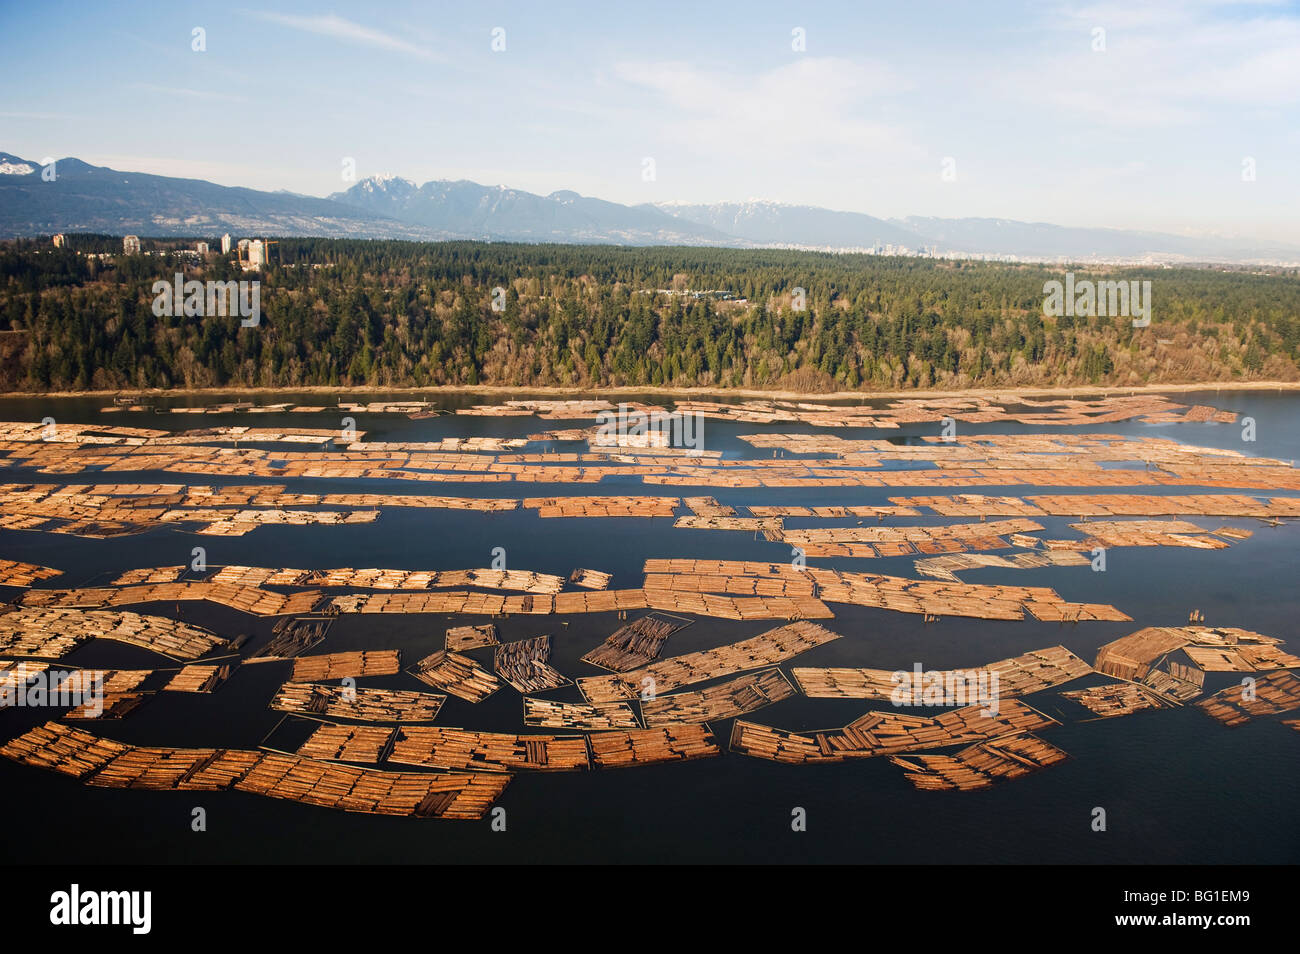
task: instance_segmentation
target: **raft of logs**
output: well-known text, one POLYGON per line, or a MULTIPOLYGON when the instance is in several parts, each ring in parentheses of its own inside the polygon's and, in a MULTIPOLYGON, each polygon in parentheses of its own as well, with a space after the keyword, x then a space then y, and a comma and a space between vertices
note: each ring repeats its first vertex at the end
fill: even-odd
POLYGON ((650 685, 655 696, 692 683, 777 664, 824 643, 840 638, 837 634, 817 624, 801 621, 774 628, 757 636, 718 648, 667 658, 643 667, 624 672, 578 679, 576 684, 588 702, 598 704, 635 698, 650 685))
POLYGON ((60 575, 62 571, 41 565, 9 560, 0 560, 0 586, 28 587, 39 581, 60 575))
POLYGON ((251 654, 251 658, 268 659, 286 659, 300 656, 322 642, 332 622, 330 618, 302 618, 284 617, 273 626, 273 635, 270 641, 255 653, 251 654))
POLYGON ((701 724, 679 724, 653 728, 591 733, 587 736, 593 765, 599 768, 613 768, 715 757, 721 753, 708 726, 701 724))
POLYGON ((135 568, 124 572, 111 581, 113 586, 122 586, 176 582, 190 569, 186 566, 135 568))
POLYGON ((640 724, 632 707, 626 703, 608 703, 597 705, 582 703, 560 702, 528 696, 523 696, 523 721, 526 726, 550 729, 565 729, 583 731, 640 728, 640 724))
POLYGON ((1209 534, 1196 525, 1186 521, 1176 520, 1165 521, 1147 520, 1129 521, 1092 521, 1070 524, 1071 528, 1088 535, 1087 539, 1078 543, 1081 549, 1126 547, 1173 546, 1203 549, 1227 549, 1230 544, 1209 534))
POLYGON ((1119 682, 1080 690, 1061 692, 1062 697, 1069 698, 1095 714, 1099 718, 1108 718, 1126 715, 1149 709, 1161 708, 1165 705, 1158 696, 1135 683, 1119 682))
POLYGON ((684 504, 694 515, 708 517, 735 517, 736 513, 734 507, 719 504, 716 498, 709 496, 689 497, 683 499, 684 504))
POLYGON ((57 607, 104 607, 156 602, 209 601, 253 615, 264 616, 309 614, 324 595, 319 591, 307 591, 290 594, 284 594, 251 586, 198 582, 176 582, 137 585, 118 588, 104 587, 62 590, 54 589, 29 590, 23 597, 23 605, 57 607))
POLYGON ((921 686, 916 685, 915 672, 908 670, 895 671, 844 667, 811 668, 798 666, 792 669, 793 678, 800 692, 812 698, 829 698, 890 700, 900 693, 910 699, 913 693, 922 694, 928 679, 945 686, 971 678, 990 682, 993 674, 997 674, 999 694, 1004 697, 1018 697, 1066 683, 1092 673, 1093 667, 1061 645, 1054 646, 983 665, 974 670, 926 671, 921 686))
POLYGON ((368 763, 378 763, 384 760, 390 752, 397 736, 397 729, 389 726, 364 726, 326 723, 318 726, 298 748, 295 754, 317 760, 368 763))
POLYGON ((919 755, 906 758, 891 756, 890 761, 904 769, 905 777, 917 788, 923 790, 954 790, 967 791, 985 788, 1000 780, 1019 777, 1065 760, 1068 756, 1064 751, 1029 733, 1023 733, 969 746, 951 756, 937 755, 919 755))
POLYGON ((523 508, 535 510, 540 518, 588 517, 671 517, 681 500, 676 497, 640 497, 636 496, 574 497, 527 498, 521 501, 523 508))
POLYGON ((1005 548, 1009 546, 1001 537, 1013 533, 1024 533, 1043 530, 1042 524, 1026 519, 1009 519, 1002 521, 934 526, 884 526, 790 529, 783 530, 780 537, 785 542, 806 548, 818 544, 851 543, 866 543, 881 547, 899 548, 879 554, 892 556, 914 552, 913 547, 920 552, 992 549, 1005 548))
POLYGON ((506 596, 468 591, 366 594, 352 594, 332 597, 325 611, 339 614, 424 613, 479 615, 564 615, 650 609, 729 619, 797 619, 834 618, 831 610, 820 600, 809 597, 765 597, 743 598, 654 587, 643 589, 567 592, 550 595, 506 596))
POLYGON ((96 704, 90 707, 84 703, 70 708, 62 715, 65 720, 79 721, 94 720, 114 720, 124 718, 155 696, 153 692, 104 692, 96 704))
POLYGON ((1232 686, 1197 703, 1202 710, 1225 726, 1234 727, 1242 725, 1254 718, 1290 712, 1300 708, 1300 676, 1286 671, 1274 671, 1255 679, 1248 692, 1245 685, 1232 686))
POLYGON ((494 675, 471 658, 448 650, 441 650, 420 660, 409 672, 420 681, 471 703, 481 702, 500 688, 501 684, 494 675))
POLYGON ((607 590, 612 577, 609 573, 588 569, 580 568, 574 570, 570 576, 569 581, 577 586, 593 590, 607 590))
POLYGON ((648 615, 621 626, 599 646, 582 656, 582 661, 613 672, 622 672, 648 664, 659 656, 663 646, 669 636, 685 626, 688 621, 652 615, 648 615))
POLYGON ((845 759, 869 757, 988 740, 1002 735, 1036 731, 1057 721, 1018 700, 1001 700, 994 715, 980 704, 953 709, 934 717, 915 716, 897 711, 871 711, 840 730, 809 733, 798 733, 737 719, 733 724, 730 750, 755 757, 792 764, 841 761, 845 759))
POLYGON ((352 719, 359 721, 405 723, 434 721, 446 700, 446 695, 418 691, 349 687, 290 682, 282 685, 271 702, 271 709, 302 715, 352 719))
POLYGON ((472 649, 490 646, 495 646, 499 644, 496 625, 492 624, 482 624, 448 628, 445 633, 445 649, 454 652, 461 652, 472 649))
POLYGON ((97 638, 110 639, 183 660, 195 659, 229 645, 227 640, 199 627, 162 617, 142 615, 130 612, 31 607, 24 607, 0 613, 0 654, 58 659, 84 642, 97 638))
POLYGON ((1270 519, 1300 516, 1300 498, 1273 496, 1265 503, 1255 497, 1237 494, 1162 495, 1103 494, 1058 494, 1012 498, 987 498, 969 503, 961 497, 890 497, 894 504, 927 508, 943 516, 976 516, 1003 513, 1033 516, 1097 517, 1114 516, 1206 516, 1251 517, 1270 519), (991 510, 984 501, 1003 500, 1003 510, 991 510))
POLYGON ((795 695, 796 691, 778 667, 738 677, 702 690, 655 696, 642 702, 641 709, 647 727, 661 727, 667 724, 702 723, 744 715, 795 695))
POLYGON ((585 738, 581 736, 525 735, 427 727, 401 728, 387 760, 391 763, 431 768, 501 772, 521 770, 568 771, 589 769, 591 763, 585 738))
POLYGON ((313 682, 328 681, 349 677, 392 675, 400 671, 400 653, 396 650, 360 651, 296 657, 294 661, 292 682, 313 682))
POLYGON ((496 675, 520 692, 526 694, 550 690, 573 684, 571 680, 548 664, 551 651, 550 635, 544 635, 534 638, 500 644, 494 653, 494 668, 496 675))
POLYGON ((501 773, 426 773, 389 772, 335 764, 291 755, 233 749, 191 749, 138 747, 115 742, 52 721, 29 731, 0 749, 0 755, 24 764, 50 769, 100 787, 195 791, 234 790, 354 812, 421 817, 479 819, 509 784, 509 776, 501 773))
POLYGON ((197 693, 211 693, 229 678, 234 668, 229 663, 221 665, 186 665, 161 688, 165 691, 171 691, 197 693))
POLYGON ((11 692, 20 689, 37 676, 47 671, 50 667, 49 663, 27 659, 13 660, 0 659, 0 688, 11 692))
POLYGON ((139 688, 153 676, 155 670, 103 670, 81 669, 64 673, 50 672, 50 678, 58 677, 56 693, 84 693, 93 691, 97 687, 108 693, 125 693, 139 688))
POLYGON ((1277 638, 1237 628, 1188 625, 1181 627, 1148 627, 1101 646, 1094 666, 1098 671, 1126 680, 1141 681, 1170 654, 1181 651, 1190 662, 1190 667, 1173 659, 1175 665, 1184 666, 1180 680, 1202 685, 1205 671, 1236 672, 1251 672, 1300 667, 1300 658, 1281 649, 1277 638), (1191 675, 1192 669, 1202 672, 1199 679, 1191 675))
POLYGON ((768 532, 779 535, 783 525, 781 518, 765 518, 726 516, 704 516, 693 515, 676 517, 674 527, 680 529, 715 530, 727 530, 749 532, 768 532))
POLYGON ((825 618, 826 614, 815 615, 807 604, 847 603, 931 616, 962 616, 975 618, 1021 620, 1026 610, 1039 620, 1060 621, 1105 620, 1127 621, 1129 616, 1106 604, 1068 603, 1050 588, 997 586, 923 580, 748 561, 653 559, 645 561, 647 591, 675 594, 674 606, 699 614, 701 610, 682 607, 695 591, 782 587, 793 593, 801 587, 811 587, 817 598, 761 598, 772 605, 786 599, 798 603, 798 618, 825 618), (649 584, 660 580, 672 590, 650 590, 649 584))
POLYGON ((1090 566, 1092 560, 1082 553, 1072 549, 1055 549, 1028 553, 1021 553, 1004 556, 980 553, 961 553, 915 560, 913 564, 917 572, 929 577, 956 583, 962 582, 954 573, 969 569, 989 568, 1010 569, 1035 569, 1051 566, 1090 566))

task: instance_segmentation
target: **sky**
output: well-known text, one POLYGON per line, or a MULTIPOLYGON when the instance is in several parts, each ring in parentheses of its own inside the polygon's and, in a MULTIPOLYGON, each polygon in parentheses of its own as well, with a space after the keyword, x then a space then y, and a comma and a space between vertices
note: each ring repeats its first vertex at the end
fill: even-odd
POLYGON ((116 168, 322 196, 349 187, 349 159, 357 178, 386 173, 414 180, 466 179, 542 193, 565 189, 624 203, 768 200, 890 216, 980 217, 1300 242, 1300 4, 1281 2, 1060 2, 644 3, 294 3, 0 2, 0 150, 34 161, 71 156, 116 168))

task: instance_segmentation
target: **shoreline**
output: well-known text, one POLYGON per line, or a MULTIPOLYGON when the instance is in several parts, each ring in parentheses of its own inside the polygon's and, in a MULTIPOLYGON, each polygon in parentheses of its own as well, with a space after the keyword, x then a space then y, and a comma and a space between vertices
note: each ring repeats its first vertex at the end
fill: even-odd
POLYGON ((14 391, 0 392, 0 399, 101 397, 105 398, 136 397, 315 394, 472 395, 504 396, 526 394, 566 396, 583 395, 657 395, 687 398, 728 397, 806 402, 891 399, 943 399, 976 397, 995 400, 1011 397, 1050 397, 1107 396, 1193 392, 1300 391, 1300 381, 1272 381, 1268 382, 1214 382, 1127 386, 1076 386, 981 388, 958 390, 916 390, 809 392, 733 388, 630 386, 586 388, 580 387, 474 385, 449 385, 425 387, 341 386, 183 388, 133 390, 129 389, 37 392, 14 391))

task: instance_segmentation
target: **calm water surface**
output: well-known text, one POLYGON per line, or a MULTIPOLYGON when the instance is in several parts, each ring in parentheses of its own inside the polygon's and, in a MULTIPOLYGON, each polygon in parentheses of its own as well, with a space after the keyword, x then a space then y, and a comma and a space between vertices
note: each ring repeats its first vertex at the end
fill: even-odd
MULTIPOLYGON (((499 804, 507 810, 508 831, 492 832, 488 823, 367 817, 230 792, 179 793, 102 790, 0 759, 0 787, 9 822, 1 851, 8 862, 444 862, 561 861, 1245 863, 1300 861, 1300 734, 1270 717, 1227 730, 1192 706, 1093 722, 1072 721, 1078 712, 1049 690, 1027 701, 1066 723, 1041 734, 1072 757, 1048 770, 974 793, 917 792, 885 758, 822 766, 786 766, 737 755, 680 764, 598 772, 516 775, 499 804), (189 830, 194 806, 207 809, 208 832, 189 830), (807 832, 790 831, 792 808, 807 810, 807 832), (1093 808, 1106 808, 1108 831, 1091 831, 1093 808)), ((614 588, 640 586, 642 561, 652 556, 787 561, 789 548, 734 532, 674 530, 667 519, 540 520, 530 511, 488 514, 389 508, 373 524, 336 527, 263 527, 239 539, 201 536, 168 527, 107 541, 0 529, 0 556, 64 569, 48 586, 100 585, 130 567, 186 564, 193 546, 205 546, 209 563, 324 568, 337 566, 448 569, 487 566, 493 546, 506 547, 509 567, 566 575, 577 565, 610 571, 614 588)), ((966 571, 964 581, 1051 586, 1069 600, 1113 603, 1133 617, 1134 623, 1002 622, 948 618, 929 626, 918 616, 836 604, 828 626, 844 636, 783 665, 965 668, 1059 643, 1091 662, 1099 645, 1146 625, 1185 625, 1190 608, 1202 608, 1209 625, 1238 626, 1283 638, 1298 653, 1297 525, 1271 528, 1252 520, 1195 519, 1209 529, 1225 523, 1256 529, 1253 537, 1220 551, 1162 548, 1110 550, 1105 574, 1074 567, 966 571)), ((125 720, 92 726, 98 733, 140 745, 255 747, 282 718, 267 703, 288 672, 285 663, 244 666, 214 695, 161 694, 125 720)), ((713 495, 724 504, 862 505, 934 490, 903 488, 728 489, 644 486, 637 479, 608 479, 599 484, 436 484, 302 479, 284 481, 291 492, 357 491, 515 497, 568 494, 713 495)), ((1256 419, 1257 442, 1242 443, 1240 425, 1105 425, 1096 432, 1152 436, 1288 459, 1300 457, 1300 396, 1226 391, 1173 396, 1182 403, 1210 403, 1256 419)), ((178 429, 220 425, 333 427, 332 416, 100 414, 103 399, 0 400, 0 420, 88 421, 178 429)), ((341 617, 317 652, 397 647, 406 664, 442 646, 444 628, 480 618, 432 616, 341 617)), ((613 614, 498 619, 503 641, 551 633, 554 664, 571 678, 598 672, 578 659, 620 625, 613 614)), ((427 440, 445 436, 513 436, 592 423, 459 417, 413 421, 394 415, 355 415, 370 440, 427 440)), ((799 731, 841 726, 872 707, 868 702, 792 698, 757 712, 753 720, 799 731)), ((436 724, 507 731, 521 728, 520 695, 507 687, 477 706, 450 696, 436 724)), ((666 655, 715 647, 760 633, 776 623, 701 619, 669 639, 666 655)), ((179 616, 228 636, 249 632, 254 650, 269 638, 272 623, 220 607, 189 602, 179 616)), ((3 481, 248 483, 258 480, 154 473, 56 476, 9 470, 3 481)), ((99 640, 66 658, 74 666, 137 668, 168 665, 152 653, 99 640)), ((731 424, 708 420, 704 444, 738 458, 755 452, 738 434, 812 431, 801 425, 731 424)), ((911 558, 812 561, 841 569, 915 576, 911 558)), ((45 720, 49 712, 0 710, 0 737, 8 739, 45 720)), ((860 429, 820 430, 850 439, 938 434, 932 423, 883 432, 860 429)), ((1070 488, 991 486, 950 491, 1017 495, 1093 491, 1070 488)), ((959 433, 1028 431, 1023 425, 959 425, 959 433)), ((404 673, 364 684, 425 689, 404 673)), ((1044 536, 1073 536, 1065 520, 1048 519, 1044 536)), ((1198 488, 1133 488, 1115 492, 1196 493, 1198 488)), ((330 403, 323 395, 287 395, 270 400, 330 403)), ((449 408, 496 399, 443 398, 449 408)), ((130 608, 176 615, 175 604, 130 608)), ((1206 687, 1215 691, 1233 680, 1212 674, 1206 687)), ((731 720, 712 725, 724 747, 731 720)), ((577 701, 572 686, 545 697, 577 701)), ((943 523, 933 516, 899 522, 943 523)), ((490 650, 472 653, 490 666, 490 650)))

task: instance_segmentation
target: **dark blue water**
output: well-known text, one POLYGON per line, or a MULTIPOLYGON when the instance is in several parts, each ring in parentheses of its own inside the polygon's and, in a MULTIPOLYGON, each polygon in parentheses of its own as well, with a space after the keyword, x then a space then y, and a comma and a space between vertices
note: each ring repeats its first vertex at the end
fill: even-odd
MULTIPOLYGON (((1293 807, 1300 778, 1300 734, 1269 718, 1228 730, 1190 706, 1088 723, 1053 690, 1026 700, 1064 723, 1041 734, 1072 757, 1047 770, 976 793, 917 792, 885 758, 818 766, 786 766, 737 755, 682 764, 570 774, 518 774, 499 803, 507 811, 507 831, 493 832, 488 823, 368 817, 242 794, 114 791, 90 788, 53 774, 0 761, 0 784, 9 820, 3 850, 8 861, 706 861, 1259 863, 1300 861, 1300 821, 1293 807), (208 832, 189 829, 194 806, 207 810, 208 832), (795 806, 807 810, 807 832, 790 831, 795 806), (1093 808, 1106 809, 1108 831, 1091 831, 1093 808)), ((0 529, 0 557, 41 563, 66 571, 45 586, 101 584, 129 567, 186 564, 193 546, 205 546, 209 563, 324 568, 337 566, 453 569, 488 566, 493 547, 506 547, 509 567, 563 575, 580 566, 610 571, 615 588, 640 586, 642 561, 653 556, 788 561, 788 547, 735 532, 674 530, 669 519, 538 519, 531 510, 491 514, 389 507, 374 524, 336 527, 262 527, 239 539, 200 536, 170 527, 106 541, 0 529)), ((1238 626, 1281 637, 1298 652, 1297 528, 1241 519, 1193 518, 1208 529, 1227 523, 1256 529, 1255 536, 1220 552, 1165 548, 1111 549, 1105 574, 1074 567, 964 572, 964 581, 1051 586, 1068 600, 1113 603, 1133 617, 1133 623, 1000 622, 949 618, 928 626, 917 616, 836 604, 829 627, 844 636, 783 666, 851 665, 887 669, 964 668, 1059 643, 1091 662, 1099 645, 1145 625, 1185 625, 1190 608, 1201 608, 1209 625, 1238 626)), ((282 718, 267 705, 289 666, 271 663, 243 667, 214 695, 160 694, 126 720, 90 725, 94 731, 135 744, 256 747, 282 718)), ((406 481, 284 480, 290 492, 356 491, 514 497, 572 494, 712 495, 726 504, 856 505, 942 491, 907 488, 724 489, 647 486, 623 477, 596 484, 431 484, 406 481)), ((1095 432, 1154 436, 1290 460, 1300 456, 1300 396, 1225 392, 1173 396, 1182 403, 1211 403, 1256 418, 1258 441, 1243 444, 1240 425, 1104 425, 1095 432)), ((103 400, 0 400, 4 420, 84 420, 140 427, 336 426, 332 416, 99 414, 103 400)), ((317 652, 398 647, 407 663, 442 647, 445 627, 484 620, 459 616, 341 617, 317 652)), ((427 440, 450 435, 514 436, 592 423, 462 417, 353 416, 371 440, 427 440)), ((554 665, 572 678, 598 672, 578 659, 620 625, 613 613, 572 617, 515 617, 497 621, 503 641, 551 633, 554 665)), ((872 704, 796 697, 759 711, 752 720, 796 730, 843 726, 872 704)), ((449 697, 438 724, 518 732, 523 704, 508 687, 477 706, 449 697)), ((777 624, 702 619, 670 638, 666 652, 673 655, 735 642, 777 624)), ((250 633, 252 650, 269 638, 272 623, 219 606, 181 604, 179 616, 227 635, 250 633)), ((153 481, 219 485, 257 480, 170 474, 42 475, 9 469, 0 480, 74 483, 153 481)), ((146 668, 170 664, 145 651, 100 641, 65 658, 70 665, 146 668)), ((739 434, 814 431, 800 425, 731 424, 707 421, 705 445, 734 457, 754 454, 739 434)), ((813 560, 814 565, 913 576, 912 557, 871 560, 813 560)), ((47 718, 48 712, 0 710, 0 737, 10 738, 47 718)), ((1012 495, 1098 491, 1094 489, 988 486, 950 491, 1012 495)), ((844 439, 937 434, 936 423, 886 432, 834 429, 844 439)), ((959 434, 1028 431, 1021 425, 959 425, 959 434)), ((403 674, 362 683, 373 686, 426 688, 403 674)), ((1044 536, 1073 536, 1065 520, 1047 520, 1044 536)), ((1132 488, 1115 492, 1196 493, 1198 488, 1132 488)), ((176 616, 175 604, 131 608, 176 616)), ((725 750, 731 722, 712 725, 725 750)), ((273 399, 327 404, 318 394, 273 399)), ((545 697, 579 700, 573 687, 545 697)), ((1231 677, 1211 677, 1206 688, 1220 689, 1231 677)), ((448 407, 487 401, 457 397, 448 407)), ((471 653, 490 666, 490 650, 471 653)))

